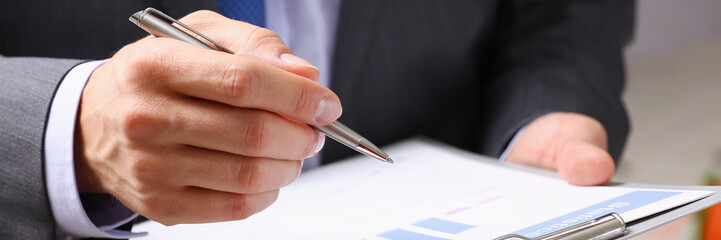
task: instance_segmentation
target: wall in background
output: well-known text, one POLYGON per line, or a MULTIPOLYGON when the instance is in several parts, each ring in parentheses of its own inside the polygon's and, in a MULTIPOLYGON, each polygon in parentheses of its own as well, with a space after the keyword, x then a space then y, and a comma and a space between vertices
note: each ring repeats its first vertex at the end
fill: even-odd
MULTIPOLYGON (((721 174, 721 42, 721 0, 638 0, 635 38, 626 52, 628 79, 624 98, 631 120, 632 128, 628 143, 614 181, 680 185, 690 185, 703 184, 704 175, 712 173, 721 174)), ((640 240, 679 239, 698 239, 698 223, 693 216, 688 216, 635 238, 640 240)))
POLYGON ((637 4, 637 16, 635 37, 626 52, 627 60, 627 81, 624 99, 631 119, 632 129, 615 180, 620 181, 666 184, 700 184, 704 175, 714 168, 719 168, 715 172, 721 174, 721 99, 721 0, 691 0, 685 1, 663 0, 639 0, 637 4))
POLYGON ((721 32, 721 1, 715 0, 638 0, 637 4, 636 29, 633 41, 626 52, 627 59, 631 62, 639 62, 651 60, 658 56, 672 52, 689 44, 693 44, 698 40, 710 37, 718 37, 721 32))

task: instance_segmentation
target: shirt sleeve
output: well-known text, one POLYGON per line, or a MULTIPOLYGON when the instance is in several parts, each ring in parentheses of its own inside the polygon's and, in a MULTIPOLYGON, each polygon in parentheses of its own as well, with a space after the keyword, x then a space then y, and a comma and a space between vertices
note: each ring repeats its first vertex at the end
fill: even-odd
POLYGON ((534 0, 503 1, 498 8, 497 24, 490 40, 493 51, 489 56, 489 78, 484 80, 484 87, 479 93, 483 97, 483 115, 489 116, 480 127, 482 147, 481 152, 490 155, 497 155, 504 150, 508 142, 521 127, 536 118, 548 113, 559 112, 579 113, 598 120, 606 130, 608 138, 608 153, 613 157, 617 164, 627 138, 630 127, 624 104, 621 97, 625 82, 623 59, 623 48, 632 35, 635 4, 631 1, 558 1, 553 4, 542 4, 534 0))
POLYGON ((508 144, 505 149, 502 153, 499 158, 500 161, 505 161, 512 150, 521 136, 522 136, 526 129, 527 125, 526 125, 516 132, 516 133, 508 144))
POLYGON ((109 195, 104 197, 92 196, 80 196, 75 179, 73 150, 75 126, 78 108, 83 89, 91 73, 99 66, 108 60, 101 60, 80 64, 69 71, 61 82, 53 99, 48 120, 45 142, 45 164, 46 180, 51 208, 59 233, 87 237, 116 238, 127 238, 144 236, 148 233, 134 233, 114 229, 128 222, 135 218, 137 214, 133 212, 109 195))

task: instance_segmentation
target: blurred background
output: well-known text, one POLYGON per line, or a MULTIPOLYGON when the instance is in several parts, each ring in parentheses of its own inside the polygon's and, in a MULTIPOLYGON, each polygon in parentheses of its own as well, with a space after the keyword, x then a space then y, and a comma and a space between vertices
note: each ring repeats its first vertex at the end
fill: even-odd
MULTIPOLYGON (((721 1, 711 0, 678 1, 670 0, 638 0, 637 5, 636 28, 634 39, 625 51, 627 63, 627 82, 624 98, 632 124, 632 130, 614 181, 672 185, 694 185, 705 184, 708 176, 721 175, 721 1)), ((690 216, 643 235, 637 239, 702 239, 699 230, 701 223, 699 216, 690 216)), ((721 229, 721 223, 716 227, 721 229)))

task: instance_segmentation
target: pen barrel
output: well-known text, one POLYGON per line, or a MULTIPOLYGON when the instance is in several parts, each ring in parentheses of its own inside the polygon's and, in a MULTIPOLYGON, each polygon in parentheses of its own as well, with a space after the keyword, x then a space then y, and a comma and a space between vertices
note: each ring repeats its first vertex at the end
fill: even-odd
MULTIPOLYGON (((165 37, 172 38, 183 41, 202 48, 226 52, 234 55, 234 52, 217 42, 199 32, 153 8, 147 8, 146 10, 135 13, 128 19, 132 22, 149 33, 157 37, 165 37), (208 41, 207 43, 188 33, 191 32, 208 41), (185 31, 177 27, 181 26, 185 31), (174 27, 173 23, 178 24, 174 27)), ((341 123, 336 121, 329 125, 325 126, 312 126, 333 139, 361 153, 389 163, 394 163, 382 150, 357 133, 341 123)))
POLYGON ((363 138, 357 133, 338 121, 336 121, 329 125, 323 126, 312 126, 315 128, 324 133, 329 137, 345 145, 354 149, 357 147, 363 138))
POLYGON ((148 12, 141 11, 134 14, 130 17, 130 21, 134 23, 149 33, 157 37, 165 37, 177 39, 205 49, 216 50, 212 47, 166 21, 148 12))

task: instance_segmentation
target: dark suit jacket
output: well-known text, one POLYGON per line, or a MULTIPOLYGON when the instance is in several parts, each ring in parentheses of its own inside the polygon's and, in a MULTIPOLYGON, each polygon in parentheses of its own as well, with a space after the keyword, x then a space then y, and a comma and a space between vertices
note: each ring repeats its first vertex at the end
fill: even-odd
MULTIPOLYGON (((498 157, 516 131, 531 120, 545 113, 563 111, 583 113, 601 121, 609 133, 609 152, 617 160, 625 141, 629 126, 620 96, 624 83, 622 47, 631 38, 633 3, 629 1, 432 0, 402 1, 398 0, 345 0, 341 7, 332 73, 332 90, 338 94, 345 108, 341 120, 379 145, 383 145, 417 135, 424 135, 463 148, 498 157)), ((54 237, 54 226, 43 179, 43 135, 48 108, 55 88, 65 72, 83 59, 106 59, 124 45, 146 34, 127 20, 130 14, 149 6, 157 7, 172 16, 180 17, 194 10, 218 8, 213 0, 137 0, 107 1, 89 0, 57 1, 26 0, 0 2, 0 141, 1 174, 0 179, 0 239, 45 239, 54 237)), ((354 152, 329 140, 323 153, 325 161, 333 161, 354 152)))

